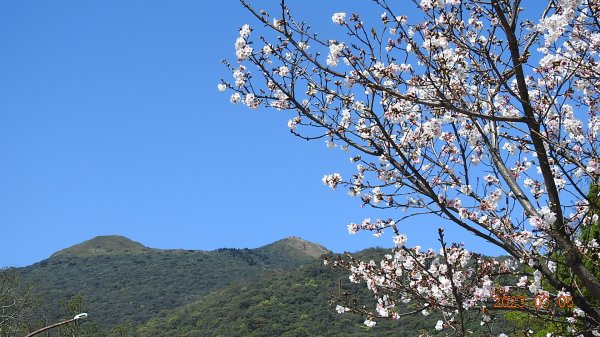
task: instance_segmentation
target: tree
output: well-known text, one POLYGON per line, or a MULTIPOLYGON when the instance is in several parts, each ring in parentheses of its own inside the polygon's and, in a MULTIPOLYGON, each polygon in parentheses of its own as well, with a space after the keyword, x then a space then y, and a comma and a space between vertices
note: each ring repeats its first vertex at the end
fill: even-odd
MULTIPOLYGON (((598 185, 595 182, 590 185, 590 190, 588 194, 590 205, 589 215, 591 220, 581 226, 581 232, 579 240, 583 242, 600 242, 600 223, 598 219, 600 215, 600 208, 597 206, 600 205, 600 190, 598 185)), ((585 256, 583 262, 590 272, 600 279, 600 265, 598 262, 598 255, 585 256)), ((595 304, 600 306, 600 299, 595 297, 595 304)), ((584 290, 584 294, 589 295, 589 293, 584 290)))
MULTIPOLYGON (((59 336, 94 336, 100 331, 96 323, 96 322, 85 319, 83 327, 80 325, 79 321, 76 321, 72 324, 67 324, 59 328, 59 336)), ((79 293, 72 296, 67 300, 61 301, 60 306, 64 313, 64 317, 73 317, 81 313, 88 313, 88 309, 83 295, 79 293)))
MULTIPOLYGON (((600 225, 597 220, 598 211, 597 204, 598 206, 599 191, 597 185, 591 184, 589 189, 588 196, 590 200, 590 210, 588 216, 591 216, 591 221, 582 225, 579 240, 586 242, 592 240, 600 240, 600 225)), ((524 329, 529 325, 536 325, 537 327, 535 336, 545 337, 549 332, 560 332, 564 334, 568 333, 565 326, 560 324, 550 323, 538 318, 534 320, 523 313, 518 313, 510 312, 506 314, 507 318, 518 326, 524 329)), ((559 254, 555 254, 551 259, 561 262, 557 272, 562 273, 567 276, 570 271, 565 261, 564 257, 559 254)), ((597 262, 592 260, 587 260, 583 263, 596 277, 600 277, 600 270, 597 262)), ((589 294, 583 289, 583 295, 590 298, 594 305, 598 306, 598 299, 589 296, 589 294)), ((545 284, 541 285, 545 289, 552 288, 545 284)))
POLYGON ((23 283, 17 273, 15 269, 0 269, 0 337, 20 336, 24 335, 27 331, 31 319, 34 314, 35 297, 32 292, 32 287, 23 283))
MULTIPOLYGON (((414 1, 422 16, 413 21, 383 0, 372 1, 384 13, 372 23, 358 14, 334 13, 331 19, 346 35, 345 41, 328 40, 313 32, 307 22, 296 20, 283 0, 275 16, 241 0, 264 32, 259 37, 248 24, 243 26, 235 43, 237 63, 225 62, 235 81, 221 81, 219 91, 231 90, 230 102, 244 104, 253 110, 262 107, 291 111, 294 115, 287 124, 293 134, 303 139, 326 139, 329 146, 351 151, 351 161, 357 163, 357 172, 345 181, 339 173, 325 175, 322 182, 332 188, 345 187, 350 195, 373 207, 399 210, 395 219, 366 220, 349 225, 349 232, 393 230, 394 250, 379 263, 340 258, 333 265, 350 269, 352 282, 365 282, 379 301, 374 309, 365 311, 365 325, 374 326, 378 317, 398 318, 436 312, 442 316, 434 330, 468 335, 470 320, 479 319, 484 326, 492 326, 494 305, 501 311, 520 311, 561 326, 572 334, 600 335, 600 282, 590 263, 597 261, 600 251, 597 240, 581 232, 598 219, 591 212, 599 206, 596 198, 589 197, 587 185, 597 186, 600 169, 598 146, 600 87, 600 57, 600 0, 552 0, 524 10, 521 0, 430 0, 414 1), (406 239, 396 224, 421 214, 433 214, 504 250, 511 257, 500 261, 485 257, 445 241, 443 228, 439 229, 440 254, 405 246, 406 239)), ((348 302, 348 309, 360 310, 348 302)))

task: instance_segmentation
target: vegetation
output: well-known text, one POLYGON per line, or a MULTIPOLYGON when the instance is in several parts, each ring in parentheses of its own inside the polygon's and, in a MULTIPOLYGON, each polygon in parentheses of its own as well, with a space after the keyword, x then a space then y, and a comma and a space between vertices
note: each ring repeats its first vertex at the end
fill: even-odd
MULTIPOLYGON (((372 328, 368 328, 363 324, 364 318, 358 315, 350 313, 338 314, 330 303, 338 294, 352 292, 354 296, 350 300, 367 305, 373 302, 372 294, 348 282, 347 273, 325 266, 319 261, 314 261, 309 265, 293 271, 271 272, 249 280, 236 283, 208 294, 196 302, 162 314, 139 327, 136 331, 140 337, 183 336, 265 336, 312 336, 414 336, 418 330, 427 326, 423 322, 435 323, 434 317, 418 318, 402 322, 383 322, 372 328)), ((376 253, 382 254, 382 250, 377 250, 376 253)))
POLYGON ((115 235, 110 235, 108 236, 99 236, 54 253, 51 257, 68 256, 80 256, 78 257, 105 255, 129 253, 140 253, 149 249, 140 243, 136 242, 124 237, 115 235))
MULTIPOLYGON (((50 321, 64 319, 66 312, 57 310, 74 297, 80 297, 91 309, 93 318, 101 328, 106 329, 128 321, 137 324, 154 317, 162 311, 193 302, 208 293, 238 281, 258 276, 267 272, 294 269, 318 258, 317 252, 329 252, 324 248, 297 238, 290 238, 256 249, 220 249, 213 251, 163 250, 144 248, 133 251, 129 245, 121 245, 127 238, 113 237, 117 242, 102 238, 101 245, 97 245, 100 240, 92 240, 62 251, 48 259, 18 270, 20 277, 36 286, 43 299, 44 307, 50 321), (90 254, 89 246, 94 246, 95 252, 90 254), (108 249, 117 246, 122 249, 108 249)), ((75 311, 70 304, 67 317, 75 311)))
POLYGON ((39 314, 35 309, 38 299, 34 293, 32 286, 20 279, 19 275, 16 269, 0 269, 0 337, 7 337, 20 336, 22 331, 26 331, 31 325, 32 320, 39 314))
MULTIPOLYGON (((18 277, 18 272, 28 278, 37 280, 39 288, 45 293, 46 311, 29 317, 35 323, 28 327, 21 326, 11 334, 0 335, 4 337, 22 336, 27 332, 54 322, 70 318, 82 312, 89 312, 89 318, 80 322, 63 326, 52 333, 61 336, 100 337, 228 336, 412 336, 440 318, 434 314, 397 321, 383 321, 371 328, 366 327, 361 316, 350 312, 336 313, 336 305, 352 302, 356 306, 366 309, 374 303, 373 295, 361 286, 350 282, 346 271, 323 264, 323 258, 331 262, 337 258, 322 246, 296 238, 288 238, 257 249, 221 249, 211 252, 144 249, 135 253, 128 251, 107 253, 106 247, 100 247, 103 253, 89 255, 81 245, 29 267, 12 270, 13 277, 18 277), (183 278, 179 272, 192 273, 196 267, 204 272, 191 275, 194 282, 177 285, 183 278), (140 308, 152 307, 153 310, 141 310, 139 315, 127 315, 133 303, 140 308), (129 286, 134 281, 139 289, 129 286), (52 301, 49 297, 57 297, 62 299, 52 301), (77 290, 83 292, 71 294, 77 290)), ((379 258, 385 253, 385 249, 375 248, 357 253, 357 257, 367 260, 379 258)), ((475 332, 483 330, 479 324, 471 324, 470 329, 475 332)), ((407 310, 414 309, 414 304, 402 304, 407 310)), ((500 318, 495 324, 504 324, 500 318)))
MULTIPOLYGON (((314 261, 300 269, 267 274, 248 281, 239 282, 210 293, 196 302, 162 314, 139 327, 136 332, 138 337, 185 336, 251 336, 255 337, 280 336, 308 336, 312 337, 349 336, 416 336, 441 318, 435 314, 414 316, 400 321, 380 321, 373 328, 366 327, 362 316, 351 312, 341 313, 335 312, 336 303, 345 302, 353 302, 355 306, 366 310, 376 301, 368 290, 349 281, 347 272, 324 265, 318 261, 314 261)), ((380 257, 387 252, 383 249, 369 249, 357 253, 356 257, 367 260, 380 257)), ((472 317, 471 323, 468 327, 474 334, 484 332, 488 327, 483 327, 472 317)), ((513 331, 499 314, 492 324, 503 326, 506 331, 513 331)), ((405 310, 414 310, 414 304, 400 304, 405 310)), ((327 260, 336 259, 331 254, 327 260)))
MULTIPOLYGON (((82 337, 101 336, 100 331, 96 321, 93 319, 87 319, 87 318, 81 322, 77 321, 74 323, 65 325, 59 328, 59 336, 71 337, 76 336, 82 337)), ((88 307, 82 294, 77 294, 67 300, 60 303, 60 310, 62 318, 70 318, 81 313, 87 313, 91 308, 88 307)))

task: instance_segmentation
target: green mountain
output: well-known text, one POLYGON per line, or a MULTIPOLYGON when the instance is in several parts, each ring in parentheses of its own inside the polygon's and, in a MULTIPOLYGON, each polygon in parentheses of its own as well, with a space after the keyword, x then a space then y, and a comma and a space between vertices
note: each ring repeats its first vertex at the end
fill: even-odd
POLYGON ((296 268, 319 259, 323 255, 332 253, 322 246, 302 239, 297 237, 289 237, 284 239, 283 239, 256 249, 256 253, 269 257, 269 262, 276 265, 285 266, 292 268, 296 268))
MULTIPOLYGON (((441 317, 436 314, 423 316, 418 309, 416 315, 404 317, 400 320, 378 319, 375 327, 369 328, 364 325, 365 316, 350 313, 338 314, 335 310, 335 305, 341 297, 348 303, 356 303, 358 308, 364 308, 369 311, 373 310, 376 303, 372 293, 362 284, 354 284, 349 281, 347 271, 324 266, 321 261, 313 261, 298 269, 267 273, 211 292, 192 303, 175 309, 165 311, 143 324, 130 328, 125 336, 148 337, 268 337, 272 336, 291 337, 342 337, 361 336, 370 337, 381 336, 400 337, 417 336, 424 332, 431 333, 436 323, 441 317)), ((475 336, 484 336, 489 326, 481 326, 480 322, 481 318, 477 312, 469 312, 467 327, 475 336)), ((363 260, 378 259, 390 251, 386 249, 371 248, 352 255, 363 260)), ((503 331, 516 333, 510 323, 505 320, 503 312, 491 313, 494 318, 494 325, 503 331)), ((414 305, 410 303, 405 304, 399 303, 400 312, 416 311, 414 305)))
MULTIPOLYGON (((24 283, 34 283, 45 307, 46 321, 33 324, 40 326, 70 317, 75 313, 87 311, 90 315, 80 328, 71 326, 66 330, 62 330, 60 335, 100 337, 160 337, 164 336, 191 337, 215 336, 224 337, 248 336, 253 337, 281 336, 286 337, 317 336, 415 336, 422 330, 430 331, 440 317, 419 315, 404 317, 401 321, 379 320, 374 328, 367 328, 363 323, 365 318, 351 313, 339 314, 335 312, 335 301, 340 298, 371 311, 375 305, 373 296, 363 284, 356 285, 349 282, 348 272, 322 265, 322 257, 333 258, 333 253, 321 246, 293 236, 255 249, 218 249, 213 251, 153 249, 119 236, 108 236, 95 238, 56 253, 47 259, 28 267, 15 269, 19 272, 24 283), (56 309, 68 306, 68 313, 56 309)), ((379 260, 389 250, 374 248, 357 253, 355 257, 364 260, 379 260)), ((482 332, 476 312, 468 327, 478 335, 482 332)), ((408 303, 401 311, 406 312, 415 309, 408 303)), ((496 324, 507 325, 499 314, 496 324)))
MULTIPOLYGON (((409 317, 401 321, 380 320, 374 328, 367 328, 364 324, 364 317, 350 313, 338 314, 330 303, 334 296, 348 292, 352 294, 352 300, 371 308, 375 305, 372 295, 364 286, 351 284, 348 280, 347 272, 332 269, 323 265, 321 261, 314 261, 297 270, 267 273, 247 281, 238 282, 209 293, 193 303, 160 314, 151 320, 130 330, 127 336, 152 337, 165 337, 169 336, 190 337, 216 336, 221 337, 269 337, 273 336, 292 337, 308 336, 312 337, 389 336, 416 336, 421 329, 431 329, 438 318, 421 316, 409 317)), ((382 256, 384 250, 377 250, 382 256)), ((373 254, 374 250, 367 252, 373 254)))
POLYGON ((53 254, 51 257, 67 256, 80 257, 114 254, 139 253, 148 249, 140 243, 139 243, 122 236, 112 235, 108 236, 99 236, 68 248, 59 251, 53 254))
POLYGON ((74 295, 81 294, 92 316, 101 328, 107 328, 125 321, 140 323, 158 314, 161 310, 170 309, 193 302, 206 294, 236 282, 258 276, 264 273, 293 269, 317 259, 320 252, 327 253, 325 248, 298 238, 288 238, 257 249, 220 249, 213 251, 151 249, 121 236, 104 236, 95 238, 60 251, 45 260, 19 270, 23 280, 35 284, 43 298, 50 320, 65 318, 55 309, 74 295))

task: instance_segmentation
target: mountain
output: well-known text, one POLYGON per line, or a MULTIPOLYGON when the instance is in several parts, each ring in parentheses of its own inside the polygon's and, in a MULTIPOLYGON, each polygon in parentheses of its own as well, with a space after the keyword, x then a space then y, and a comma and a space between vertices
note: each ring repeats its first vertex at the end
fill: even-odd
MULTIPOLYGON (((288 337, 408 336, 418 335, 421 330, 431 330, 439 318, 433 314, 402 317, 401 321, 379 320, 374 328, 367 328, 363 323, 365 318, 351 313, 337 314, 334 309, 336 301, 342 298, 348 303, 355 303, 357 307, 372 310, 376 302, 372 294, 364 285, 350 283, 347 271, 324 266, 321 257, 333 258, 333 254, 322 246, 293 236, 255 249, 241 249, 223 248, 212 251, 152 249, 118 235, 95 238, 53 254, 50 258, 28 267, 14 269, 22 275, 23 284, 35 283, 45 305, 46 321, 34 323, 34 327, 40 327, 84 311, 91 315, 81 326, 68 326, 69 330, 60 331, 60 335, 96 337, 160 337, 164 336, 193 337, 213 336, 224 337, 258 337, 277 336, 288 337), (70 310, 61 313, 61 303, 70 310)), ((390 251, 380 248, 371 248, 355 254, 356 258, 363 260, 377 260, 390 251)), ((478 312, 472 312, 468 328, 478 335, 487 327, 480 327, 478 312)), ((412 303, 398 305, 403 312, 416 310, 412 303)), ((507 327, 502 315, 498 314, 495 324, 507 327)), ((29 328, 14 335, 22 337, 29 328)))
MULTIPOLYGON (((375 328, 367 328, 364 324, 365 317, 349 313, 338 314, 330 303, 334 296, 348 292, 352 294, 352 299, 371 308, 375 306, 373 296, 364 286, 351 284, 348 279, 347 272, 324 266, 322 261, 313 261, 298 269, 264 274, 253 278, 248 281, 237 282, 209 293, 192 303, 175 309, 163 312, 149 321, 130 330, 130 335, 149 337, 185 336, 190 337, 216 336, 227 337, 269 337, 274 336, 297 337, 404 336, 417 336, 420 329, 431 329, 439 318, 432 315, 427 317, 421 316, 409 317, 401 321, 379 320, 375 328)), ((381 249, 377 251, 381 256, 385 253, 381 249)), ((376 252, 370 250, 370 255, 376 252)))
POLYGON ((59 251, 53 254, 51 257, 66 256, 73 256, 82 257, 98 255, 133 253, 144 252, 147 248, 140 243, 131 240, 122 236, 110 235, 108 236, 99 236, 81 243, 59 251))
POLYGON ((318 259, 323 255, 333 253, 321 245, 304 240, 298 237, 293 236, 275 242, 256 249, 256 252, 262 255, 269 257, 269 261, 274 264, 284 266, 291 268, 295 268, 318 259))
MULTIPOLYGON (((348 303, 356 303, 356 307, 368 310, 373 310, 377 302, 364 284, 354 284, 349 281, 347 271, 324 266, 322 262, 314 260, 293 271, 288 270, 263 274, 213 291, 203 296, 194 302, 171 310, 164 311, 152 319, 136 327, 131 327, 126 336, 149 337, 269 337, 273 336, 290 337, 351 337, 355 336, 374 337, 386 336, 404 337, 421 335, 423 331, 431 332, 441 316, 435 312, 424 316, 418 305, 411 303, 398 303, 396 307, 401 312, 417 311, 417 314, 403 317, 399 320, 377 319, 375 327, 369 328, 364 325, 365 316, 349 313, 338 314, 334 307, 342 298, 348 303)), ((472 331, 472 336, 485 336, 489 326, 480 325, 481 317, 477 311, 466 312, 468 330, 472 331)), ((381 259, 390 250, 381 248, 370 248, 352 255, 361 260, 381 259)), ((495 327, 502 331, 517 333, 512 325, 506 321, 503 312, 492 313, 495 327)))
POLYGON ((211 251, 189 250, 168 250, 148 248, 141 244, 120 236, 101 236, 59 251, 47 259, 27 267, 18 269, 24 281, 34 283, 42 296, 51 320, 64 318, 56 308, 74 295, 81 294, 85 300, 88 309, 102 329, 128 320, 137 323, 145 321, 158 314, 161 310, 170 309, 193 302, 208 293, 233 283, 258 276, 264 273, 295 269, 311 261, 318 260, 320 252, 330 252, 321 246, 298 238, 289 238, 255 249, 242 249, 224 248, 211 251))

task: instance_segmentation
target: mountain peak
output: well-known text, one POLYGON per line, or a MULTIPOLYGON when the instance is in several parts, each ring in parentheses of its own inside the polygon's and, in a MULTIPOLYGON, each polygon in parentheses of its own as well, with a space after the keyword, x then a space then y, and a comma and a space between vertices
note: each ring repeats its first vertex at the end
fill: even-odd
POLYGON ((125 237, 116 235, 108 235, 106 236, 98 236, 91 239, 54 253, 51 257, 62 256, 82 256, 105 255, 140 252, 148 249, 140 243, 131 240, 125 237))
POLYGON ((315 259, 325 254, 331 253, 331 251, 320 245, 295 236, 291 236, 259 248, 259 250, 274 252, 277 251, 283 254, 283 252, 297 256, 303 256, 310 259, 315 259))

